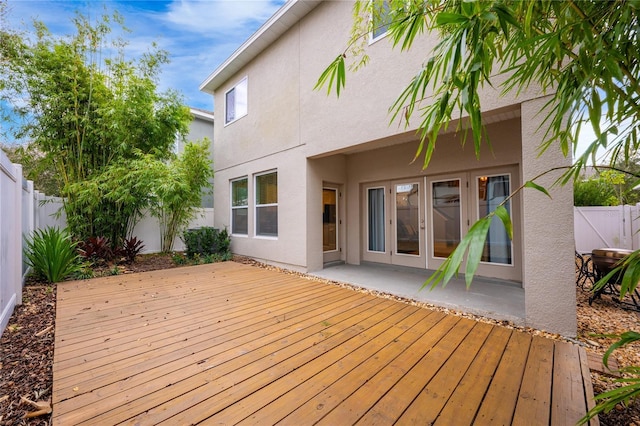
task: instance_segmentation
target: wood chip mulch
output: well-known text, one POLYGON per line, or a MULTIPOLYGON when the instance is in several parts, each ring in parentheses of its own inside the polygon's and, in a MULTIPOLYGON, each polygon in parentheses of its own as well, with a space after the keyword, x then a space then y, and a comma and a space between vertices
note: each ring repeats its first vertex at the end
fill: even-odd
MULTIPOLYGON (((0 340, 0 426, 19 425, 51 425, 50 407, 55 324, 55 287, 31 282, 26 285, 23 292, 23 304, 16 308, 0 340)), ((600 335, 620 333, 629 330, 640 331, 640 313, 621 309, 608 295, 590 305, 588 303, 589 291, 577 287, 577 312, 578 330, 577 343, 583 345, 587 351, 600 357, 614 340, 600 335)), ((619 406, 611 412, 600 416, 601 425, 631 425, 640 426, 640 400, 636 400, 627 407, 619 406)), ((160 255, 140 255, 134 264, 121 269, 122 273, 139 272, 177 267, 170 256, 160 255)), ((614 356, 619 367, 640 365, 640 342, 615 351, 614 356)), ((591 370, 595 394, 620 385, 614 382, 617 376, 591 370)), ((562 337, 535 330, 515 327, 502 321, 496 321, 500 325, 515 328, 553 338, 562 337)), ((235 261, 272 269, 280 269, 238 256, 235 261)), ((465 314, 461 315, 489 322, 494 321, 465 314)), ((391 295, 377 294, 382 297, 396 298, 391 295)), ((429 305, 429 308, 440 309, 429 305)))

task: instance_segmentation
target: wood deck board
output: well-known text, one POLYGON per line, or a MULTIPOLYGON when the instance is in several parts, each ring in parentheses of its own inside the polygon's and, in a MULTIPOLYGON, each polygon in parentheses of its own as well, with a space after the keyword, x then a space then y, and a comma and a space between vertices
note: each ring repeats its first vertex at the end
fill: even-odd
POLYGON ((549 424, 552 384, 553 360, 554 342, 548 339, 535 336, 532 341, 530 352, 527 362, 518 398, 514 420, 515 424, 549 424))
MULTIPOLYGON (((246 406, 251 407, 254 399, 248 397, 274 383, 275 392, 283 393, 289 390, 298 383, 303 382, 339 360, 349 355, 378 336, 383 330, 388 329, 388 325, 379 320, 387 315, 397 316, 397 314, 406 315, 407 306, 398 311, 394 307, 389 309, 358 324, 356 333, 352 335, 353 328, 345 331, 343 340, 338 334, 326 336, 327 340, 334 339, 338 340, 323 347, 319 344, 297 355, 296 359, 289 358, 284 362, 272 366, 262 371, 258 374, 216 395, 214 400, 195 405, 162 423, 168 425, 183 424, 194 421, 198 422, 203 421, 211 417, 211 421, 223 420, 232 423, 238 422, 246 417, 234 409, 234 405, 246 406), (300 356, 304 357, 305 363, 299 362, 300 356)), ((262 393, 258 394, 268 400, 271 395, 262 393)), ((254 403, 253 408, 258 408, 254 403)))
POLYGON ((504 350, 503 355, 485 395, 483 402, 473 424, 500 425, 511 424, 528 355, 531 339, 530 335, 514 332, 504 350))
POLYGON ((527 423, 535 409, 552 424, 580 419, 593 403, 587 356, 582 348, 456 317, 289 274, 230 262, 64 283, 58 289, 53 396, 53 425, 134 423, 141 424, 225 423, 304 424, 406 423, 467 424, 527 423))
POLYGON ((462 378, 470 367, 475 357, 483 345, 492 329, 489 324, 477 323, 467 336, 453 352, 435 375, 422 390, 403 414, 399 417, 398 424, 432 424, 438 416, 462 378))
POLYGON ((372 372, 380 371, 387 366, 399 356, 407 350, 436 324, 444 318, 444 314, 437 312, 430 312, 420 323, 408 330, 378 353, 370 357, 366 361, 334 383, 298 407, 294 405, 288 408, 291 413, 282 412, 269 405, 253 415, 250 423, 261 420, 263 412, 267 422, 287 424, 297 425, 305 423, 315 423, 367 383, 371 378, 372 372))
MULTIPOLYGON (((166 391, 162 390, 138 401, 145 409, 140 417, 146 422, 157 423, 173 416, 167 424, 184 424, 191 421, 192 416, 199 416, 224 409, 231 403, 264 385, 265 379, 274 380, 321 355, 349 342, 369 327, 399 308, 390 302, 380 304, 386 306, 379 311, 365 313, 366 318, 358 323, 362 316, 352 316, 340 322, 332 323, 324 330, 310 335, 304 339, 288 346, 271 348, 260 348, 256 357, 251 354, 237 357, 230 361, 171 386, 171 391, 176 397, 166 398, 166 391), (195 407, 202 403, 205 407, 195 407)), ((107 418, 112 419, 113 415, 109 414, 107 418)))
POLYGON ((587 409, 584 395, 583 374, 580 362, 576 362, 576 356, 579 360, 578 347, 570 344, 562 344, 559 341, 554 348, 554 364, 553 375, 554 387, 552 398, 551 422, 554 424, 567 424, 570 422, 574 423, 583 416, 587 409))
MULTIPOLYGON (((320 313, 316 312, 314 316, 307 318, 305 322, 297 323, 295 329, 290 328, 274 327, 269 334, 257 336, 253 333, 242 336, 236 340, 228 340, 219 345, 208 348, 201 351, 196 351, 197 347, 191 346, 190 350, 195 351, 196 357, 172 357, 170 362, 164 362, 156 358, 153 363, 145 363, 145 368, 154 368, 135 375, 133 379, 120 380, 112 383, 124 383, 132 397, 125 399, 129 402, 125 408, 144 403, 144 399, 153 394, 166 395, 165 388, 172 385, 172 393, 177 389, 175 385, 183 380, 191 380, 192 376, 199 374, 212 366, 216 366, 215 370, 218 375, 227 374, 242 365, 261 358, 279 349, 282 355, 282 346, 296 344, 301 347, 305 348, 306 342, 298 343, 324 330, 329 326, 319 319, 328 318, 333 322, 340 324, 352 317, 373 308, 383 302, 369 297, 358 302, 346 305, 339 305, 338 309, 320 313), (243 356, 241 360, 235 359, 243 356)), ((98 400, 93 403, 96 409, 106 411, 109 407, 98 400)), ((100 395, 104 393, 104 388, 100 388, 100 395)), ((75 404, 75 397, 70 403, 75 404)))
POLYGON ((420 336, 424 332, 416 330, 427 321, 426 317, 432 314, 422 309, 415 308, 411 314, 402 321, 386 330, 385 335, 369 342, 369 344, 361 347, 357 353, 331 365, 309 379, 284 392, 273 393, 272 398, 277 398, 255 411, 249 411, 249 415, 241 423, 250 424, 258 421, 269 424, 274 424, 289 416, 288 421, 294 423, 307 423, 312 422, 314 417, 318 418, 323 409, 330 409, 330 402, 347 397, 368 380, 371 370, 377 370, 390 362, 420 336))
POLYGON ((475 355, 474 361, 449 398, 446 405, 439 414, 435 421, 435 425, 447 425, 454 426, 471 425, 481 404, 489 384, 493 378, 504 351, 513 331, 500 327, 493 327, 483 346, 475 355))
MULTIPOLYGON (((262 345, 269 351, 267 344, 274 344, 280 336, 270 335, 257 337, 251 336, 244 340, 230 341, 229 345, 223 345, 207 349, 169 363, 162 364, 122 381, 118 381, 103 387, 97 392, 86 393, 73 399, 71 407, 93 404, 95 409, 105 411, 116 408, 120 405, 122 400, 129 402, 143 397, 199 373, 213 365, 220 365, 233 358, 233 353, 228 352, 235 348, 244 347, 245 349, 258 348, 262 345), (106 403, 102 396, 108 396, 106 403), (242 346, 250 343, 253 346, 242 346)), ((318 323, 316 318, 311 317, 318 311, 311 311, 305 322, 297 323, 302 330, 299 334, 304 336, 314 331, 320 332, 326 327, 318 323), (306 324, 315 324, 313 329, 309 329, 306 324)), ((359 308, 364 309, 372 307, 371 299, 366 303, 360 303, 359 308)), ((222 374, 229 369, 231 363, 217 369, 218 373, 222 374)), ((281 338, 295 342, 297 337, 293 334, 281 338)), ((97 415, 87 409, 82 411, 86 416, 97 415)), ((333 315, 337 310, 322 312, 321 315, 333 315)), ((259 356, 260 351, 253 351, 251 356, 255 357, 259 356)), ((355 311, 352 305, 351 312, 355 311)))
MULTIPOLYGON (((336 348, 330 356, 324 356, 317 358, 275 381, 272 381, 257 391, 252 393, 245 398, 217 413, 216 417, 224 418, 227 422, 236 423, 242 421, 252 414, 266 406, 271 406, 276 413, 286 413, 289 408, 301 404, 300 395, 314 395, 337 380, 369 358, 372 353, 376 353, 402 334, 402 329, 391 324, 380 323, 380 327, 369 329, 369 340, 361 340, 361 346, 350 348, 346 345, 336 348)), ((397 322, 414 321, 416 308, 407 307, 398 313, 405 316, 397 322)), ((266 422, 265 418, 260 415, 260 422, 266 422)))
MULTIPOLYGON (((165 345, 169 343, 165 338, 173 336, 181 340, 189 338, 191 334, 202 334, 206 332, 206 328, 213 328, 218 334, 224 331, 228 332, 251 325, 273 321, 278 322, 293 318, 309 310, 314 304, 309 300, 291 300, 284 306, 271 306, 267 303, 255 305, 255 309, 243 311, 244 315, 240 316, 231 316, 219 312, 193 311, 182 319, 173 320, 169 318, 147 319, 148 326, 134 328, 129 326, 124 332, 102 334, 100 337, 88 339, 92 344, 86 345, 74 339, 66 342, 73 351, 64 351, 57 357, 56 362, 62 366, 66 361, 70 367, 77 362, 81 353, 83 362, 106 357, 118 353, 123 353, 127 343, 135 341, 140 342, 141 336, 150 337, 149 342, 163 341, 165 345), (196 316, 199 321, 193 321, 196 316)), ((322 300, 332 303, 339 302, 344 296, 339 292, 332 295, 325 293, 322 300)), ((310 296, 317 296, 316 292, 310 296)))

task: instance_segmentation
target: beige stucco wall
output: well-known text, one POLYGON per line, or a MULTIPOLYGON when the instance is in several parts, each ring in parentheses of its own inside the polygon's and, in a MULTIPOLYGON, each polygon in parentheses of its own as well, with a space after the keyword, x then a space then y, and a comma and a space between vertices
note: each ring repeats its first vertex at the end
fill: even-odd
POLYGON ((216 90, 215 95, 215 115, 218 119, 214 131, 214 140, 221 141, 214 146, 215 167, 222 169, 239 163, 256 160, 272 154, 294 148, 300 144, 299 83, 299 41, 297 27, 294 27, 254 61, 216 90), (244 78, 248 78, 248 114, 225 126, 225 93, 244 78))
MULTIPOLYGON (((538 191, 530 189, 523 192, 523 269, 523 280, 525 288, 526 322, 538 328, 545 329, 565 335, 575 335, 577 327, 575 293, 573 201, 571 184, 561 188, 550 188, 562 171, 540 177, 537 183, 550 189, 552 199, 538 191)), ((570 166, 570 160, 562 156, 557 145, 552 146, 540 158, 537 148, 543 140, 543 130, 538 130, 544 116, 538 113, 549 98, 540 98, 522 104, 522 137, 523 141, 522 160, 522 172, 524 181, 532 179, 539 174, 556 167, 570 166)))
POLYGON ((232 236, 232 252, 287 265, 296 269, 306 270, 307 234, 303 231, 307 228, 305 215, 307 194, 306 171, 306 161, 300 149, 293 149, 264 157, 221 170, 216 170, 214 186, 216 205, 214 222, 216 227, 230 229, 230 180, 247 176, 250 201, 248 211, 248 236, 232 236), (271 170, 278 170, 278 238, 272 238, 255 236, 253 201, 255 196, 254 185, 254 175, 271 170))
MULTIPOLYGON (((388 110, 421 67, 424 61, 437 42, 437 33, 417 37, 410 51, 401 52, 399 48, 392 48, 390 41, 386 38, 364 46, 370 59, 368 65, 355 72, 347 71, 346 87, 338 99, 333 92, 328 97, 325 90, 316 91, 312 90, 322 72, 347 45, 352 23, 352 3, 347 1, 324 2, 305 18, 300 28, 300 117, 302 142, 307 144, 307 154, 312 156, 395 135, 406 130, 403 123, 397 121, 390 125, 391 116, 388 110)), ((513 97, 500 97, 500 89, 487 86, 481 90, 482 111, 491 111, 510 106, 514 103, 513 97)), ((538 96, 535 90, 522 93, 519 100, 538 96)), ((416 129, 421 119, 417 112, 409 128, 416 129)), ((353 60, 351 53, 347 52, 347 63, 353 60)), ((494 83, 500 84, 501 79, 494 77, 494 83)), ((431 92, 427 90, 427 100, 431 92)))
POLYGON ((307 267, 309 271, 319 270, 323 268, 322 231, 322 208, 322 188, 326 185, 339 188, 338 216, 343 222, 340 227, 338 235, 339 245, 342 249, 341 260, 346 260, 347 235, 346 231, 349 227, 348 221, 344 220, 349 194, 345 185, 348 180, 347 171, 347 157, 341 154, 314 160, 307 161, 307 206, 315 206, 306 210, 307 226, 305 231, 307 238, 307 267))
MULTIPOLYGON (((277 239, 254 238, 253 233, 253 209, 249 205, 249 237, 232 237, 232 248, 235 252, 304 270, 322 269, 321 229, 322 215, 320 207, 323 183, 340 185, 342 194, 342 260, 357 264, 361 260, 362 226, 361 195, 362 183, 409 177, 424 176, 514 165, 519 174, 517 181, 528 179, 536 172, 569 161, 550 152, 544 158, 537 158, 537 147, 542 138, 535 131, 540 121, 534 114, 542 104, 533 90, 515 100, 501 97, 491 88, 485 88, 482 96, 483 110, 496 121, 488 127, 494 152, 483 146, 480 162, 474 156, 471 145, 460 149, 460 137, 452 132, 440 138, 431 166, 423 171, 421 161, 411 164, 417 145, 415 133, 389 123, 388 108, 418 69, 435 39, 423 36, 407 54, 391 49, 385 39, 366 48, 371 58, 369 65, 355 74, 348 73, 346 90, 339 98, 313 89, 319 75, 347 43, 351 22, 351 3, 339 1, 322 3, 240 71, 215 91, 215 115, 221 119, 215 128, 215 223, 217 227, 230 226, 229 180, 248 175, 250 197, 254 197, 253 174, 278 169, 278 194, 279 234, 277 239), (248 115, 229 125, 224 126, 224 93, 246 76, 248 80, 248 115)), ((570 279, 573 272, 570 249, 572 239, 571 188, 557 191, 552 204, 543 195, 530 191, 514 200, 516 261, 525 287, 528 325, 568 335, 575 334, 575 292, 570 279), (557 270, 549 269, 548 264, 558 264, 557 270)))

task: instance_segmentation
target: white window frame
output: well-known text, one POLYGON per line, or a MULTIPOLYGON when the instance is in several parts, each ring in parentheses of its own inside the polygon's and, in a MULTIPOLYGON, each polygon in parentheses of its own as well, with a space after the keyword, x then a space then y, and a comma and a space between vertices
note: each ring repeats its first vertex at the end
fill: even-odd
POLYGON ((323 251, 324 254, 330 253, 334 253, 339 251, 339 225, 338 227, 339 221, 338 215, 339 209, 339 192, 338 188, 333 187, 329 187, 323 186, 323 191, 326 190, 334 191, 336 199, 336 236, 335 241, 336 249, 333 250, 323 251))
POLYGON ((387 187, 383 185, 379 185, 377 186, 371 186, 366 188, 366 203, 367 213, 366 211, 367 219, 367 227, 366 232, 367 238, 366 245, 366 249, 367 253, 384 254, 388 253, 388 235, 387 224, 388 216, 387 212, 388 208, 387 203, 388 203, 387 194, 387 187), (384 216, 383 220, 384 230, 384 250, 382 251, 370 250, 370 228, 371 224, 370 217, 369 205, 370 201, 370 189, 382 189, 383 199, 383 212, 384 216))
MULTIPOLYGON (((374 18, 373 14, 370 15, 371 25, 371 30, 369 33, 369 45, 373 44, 378 41, 386 37, 389 33, 388 26, 390 24, 387 24, 387 29, 383 32, 379 34, 376 36, 374 36, 375 27, 373 26, 375 25, 374 18)), ((387 7, 389 7, 388 4, 387 2, 387 7)))
POLYGON ((233 233, 234 225, 233 221, 234 217, 233 212, 238 209, 246 209, 248 217, 249 207, 249 200, 250 196, 249 191, 249 183, 248 176, 243 176, 238 178, 230 180, 230 202, 231 212, 230 219, 231 231, 231 235, 237 236, 248 237, 249 225, 247 221, 247 233, 233 233), (245 205, 238 206, 234 206, 234 202, 233 198, 234 194, 233 187, 233 183, 245 180, 247 181, 247 197, 245 205))
MULTIPOLYGON (((265 207, 276 207, 276 211, 278 211, 278 202, 274 203, 262 204, 258 204, 257 198, 259 190, 257 181, 259 177, 265 175, 274 174, 278 175, 277 169, 267 171, 263 172, 254 174, 253 184, 254 186, 254 199, 254 236, 257 238, 268 239, 272 239, 274 240, 278 239, 279 226, 277 226, 278 230, 276 235, 266 235, 258 233, 258 209, 265 207)), ((277 195, 279 190, 277 185, 277 195)), ((279 214, 278 216, 278 222, 279 220, 279 214)))
POLYGON ((445 177, 438 177, 434 180, 429 180, 428 185, 429 192, 428 195, 429 199, 427 201, 430 208, 429 212, 430 216, 429 230, 431 234, 429 244, 430 242, 431 247, 429 255, 432 259, 442 260, 447 258, 445 257, 435 256, 435 223, 433 209, 434 184, 446 182, 457 181, 458 183, 460 202, 459 210, 460 218, 459 228, 460 236, 460 243, 466 234, 464 226, 465 219, 464 216, 466 202, 465 197, 467 196, 465 191, 463 191, 463 186, 466 182, 459 175, 455 175, 449 178, 445 177))
POLYGON ((224 101, 225 106, 224 121, 224 126, 231 124, 248 114, 248 76, 246 76, 243 78, 231 88, 225 92, 224 101), (228 95, 235 90, 234 101, 234 117, 230 120, 228 120, 228 95), (242 103, 238 104, 238 94, 244 95, 244 106, 242 103), (243 91, 239 89, 244 86, 243 91), (238 108, 239 104, 243 108, 238 108))
MULTIPOLYGON (((480 212, 480 200, 477 185, 480 177, 486 177, 488 178, 500 176, 508 176, 509 180, 509 192, 510 194, 513 186, 513 180, 512 173, 508 172, 495 172, 497 173, 485 174, 481 173, 475 175, 474 179, 475 191, 474 197, 475 199, 475 207, 477 220, 481 219, 480 212)), ((480 263, 486 265, 511 268, 515 267, 514 247, 513 238, 510 241, 510 253, 511 263, 505 263, 482 261, 481 259, 480 263)), ((508 201, 510 206, 509 211, 509 215, 513 224, 513 208, 512 199, 508 201)))

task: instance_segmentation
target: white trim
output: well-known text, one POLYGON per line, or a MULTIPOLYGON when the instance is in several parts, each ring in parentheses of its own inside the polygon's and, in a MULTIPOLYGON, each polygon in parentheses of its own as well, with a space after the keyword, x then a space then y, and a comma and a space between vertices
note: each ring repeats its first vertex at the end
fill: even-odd
POLYGON ((201 119, 207 121, 214 122, 214 113, 209 111, 205 111, 197 108, 190 107, 190 112, 193 116, 201 119))
MULTIPOLYGON (((478 179, 483 176, 488 177, 508 176, 509 180, 509 194, 511 194, 512 182, 512 174, 509 172, 502 173, 498 172, 492 174, 474 174, 474 184, 475 192, 474 196, 476 213, 476 220, 481 219, 480 215, 479 206, 478 179)), ((481 259, 480 263, 485 265, 515 268, 514 247, 513 239, 510 239, 510 255, 511 263, 506 263, 483 261, 481 259)), ((508 202, 509 206, 509 215, 513 225, 511 198, 508 202)))
MULTIPOLYGON (((276 174, 276 180, 278 173, 277 169, 273 169, 268 171, 253 174, 253 189, 254 187, 253 196, 254 194, 253 201, 254 202, 253 209, 254 213, 253 217, 254 227, 254 238, 267 239, 277 240, 280 230, 279 222, 280 218, 280 214, 277 214, 277 235, 269 235, 259 234, 257 229, 257 225, 258 213, 257 215, 258 208, 267 207, 276 207, 276 212, 278 212, 278 202, 274 203, 264 204, 258 204, 256 199, 258 192, 257 178, 261 176, 272 174, 276 174)), ((279 186, 277 183, 276 188, 276 196, 278 200, 279 198, 278 194, 279 190, 279 186)))
POLYGON ((371 25, 371 31, 369 31, 368 44, 369 45, 375 44, 377 42, 385 38, 390 34, 389 32, 388 25, 390 24, 387 24, 387 30, 377 36, 374 37, 374 32, 376 28, 374 27, 375 23, 374 22, 374 18, 372 13, 369 14, 369 18, 371 25))
POLYGON ((249 229, 248 215, 249 211, 249 185, 248 176, 234 178, 229 181, 230 192, 229 196, 230 206, 230 214, 231 236, 239 236, 248 237, 249 229), (233 183, 246 179, 247 183, 247 194, 246 205, 240 206, 233 206, 233 183), (234 228, 233 217, 234 219, 233 212, 234 209, 247 209, 247 230, 246 234, 234 233, 233 230, 234 228))
POLYGON ((427 257, 439 260, 444 260, 446 257, 435 256, 435 245, 434 216, 433 212, 434 208, 433 203, 433 184, 437 183, 454 181, 458 181, 459 197, 459 207, 460 221, 459 225, 460 237, 460 242, 465 236, 463 224, 464 219, 463 212, 464 212, 463 207, 465 193, 463 195, 463 178, 459 176, 458 177, 431 179, 428 180, 428 191, 426 203, 427 203, 427 209, 430 218, 429 222, 430 238, 430 243, 431 249, 427 257))
POLYGON ((248 76, 245 75, 243 78, 238 81, 228 90, 224 94, 224 127, 231 124, 248 115, 248 76), (243 83, 245 83, 246 89, 245 110, 239 114, 237 110, 237 104, 238 106, 237 97, 237 88, 243 83), (227 96, 231 91, 236 91, 236 95, 234 97, 234 118, 227 122, 227 96))
MULTIPOLYGON (((418 258, 424 254, 421 253, 422 247, 422 238, 420 230, 421 207, 420 204, 420 181, 405 180, 391 182, 392 187, 393 185, 392 193, 395 197, 392 197, 393 205, 393 221, 395 225, 392 232, 393 236, 394 250, 394 255, 399 256, 405 256, 411 258, 418 258), (397 205, 397 187, 401 185, 417 185, 418 206, 417 204, 418 212, 418 243, 418 254, 403 253, 399 253, 398 246, 398 228, 397 205)), ((426 244, 424 249, 426 250, 426 244)))
MULTIPOLYGON (((339 192, 338 188, 333 187, 329 187, 323 186, 322 190, 330 190, 335 193, 336 201, 336 234, 335 243, 336 249, 334 250, 323 251, 323 254, 331 253, 335 253, 339 252, 340 245, 339 242, 339 192)), ((324 234, 323 237, 324 239, 324 234)))
POLYGON ((386 191, 387 187, 383 185, 384 186, 369 186, 365 187, 366 193, 366 251, 369 253, 380 254, 384 254, 388 253, 387 248, 388 241, 387 240, 387 224, 386 222, 387 208, 386 191), (372 189, 382 189, 383 195, 383 213, 385 214, 384 223, 384 228, 385 230, 384 235, 385 239, 384 244, 384 251, 374 251, 369 249, 370 245, 369 242, 370 228, 369 191, 372 189))

